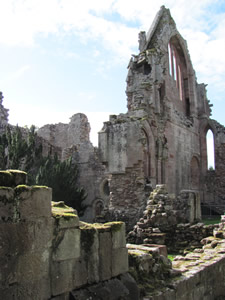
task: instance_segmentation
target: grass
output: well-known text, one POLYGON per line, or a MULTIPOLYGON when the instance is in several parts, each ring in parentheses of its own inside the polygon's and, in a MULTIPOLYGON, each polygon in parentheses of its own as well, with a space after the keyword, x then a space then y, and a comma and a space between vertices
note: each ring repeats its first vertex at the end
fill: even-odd
POLYGON ((216 224, 220 223, 221 221, 221 216, 213 216, 209 218, 203 218, 202 221, 205 225, 216 224))
POLYGON ((169 258, 172 262, 174 259, 174 258, 179 254, 168 254, 168 260, 169 258))

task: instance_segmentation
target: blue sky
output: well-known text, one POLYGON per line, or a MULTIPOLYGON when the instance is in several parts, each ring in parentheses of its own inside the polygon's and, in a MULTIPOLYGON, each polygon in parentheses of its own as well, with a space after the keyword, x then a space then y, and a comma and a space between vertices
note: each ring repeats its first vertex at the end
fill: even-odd
POLYGON ((92 128, 91 139, 97 145, 97 132, 101 129, 103 122, 108 120, 109 114, 126 113, 126 107, 125 82, 130 55, 138 52, 138 32, 142 30, 148 31, 156 13, 163 4, 170 9, 179 31, 187 41, 192 61, 199 83, 203 82, 207 84, 208 96, 214 106, 212 117, 224 125, 225 97, 225 1, 207 0, 188 0, 188 6, 185 0, 170 0, 166 1, 150 0, 87 0, 0 0, 0 90, 4 95, 4 106, 10 109, 9 122, 21 126, 34 124, 39 127, 45 124, 62 122, 67 123, 72 115, 79 112, 87 114, 92 128))

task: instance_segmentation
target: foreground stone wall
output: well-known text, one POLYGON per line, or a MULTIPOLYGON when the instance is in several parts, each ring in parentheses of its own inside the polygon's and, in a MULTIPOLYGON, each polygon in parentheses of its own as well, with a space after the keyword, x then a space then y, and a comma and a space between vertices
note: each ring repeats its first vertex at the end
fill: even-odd
MULTIPOLYGON (((1 299, 32 300, 57 299, 68 299, 73 290, 106 281, 128 272, 128 258, 125 237, 125 225, 121 222, 92 225, 80 222, 75 210, 65 206, 63 202, 51 203, 52 192, 50 188, 36 186, 32 187, 26 186, 26 173, 17 171, 0 171, 0 178, 0 294, 1 299)), ((128 296, 130 291, 125 289, 128 296)))
POLYGON ((161 249, 150 245, 128 245, 130 271, 138 283, 141 295, 141 299, 148 300, 197 300, 201 299, 208 300, 222 300, 225 296, 225 284, 224 280, 225 272, 225 239, 224 224, 220 224, 220 228, 214 231, 214 235, 203 239, 200 243, 204 246, 191 252, 183 256, 179 256, 175 257, 172 263, 166 258, 167 254, 163 245, 161 249))

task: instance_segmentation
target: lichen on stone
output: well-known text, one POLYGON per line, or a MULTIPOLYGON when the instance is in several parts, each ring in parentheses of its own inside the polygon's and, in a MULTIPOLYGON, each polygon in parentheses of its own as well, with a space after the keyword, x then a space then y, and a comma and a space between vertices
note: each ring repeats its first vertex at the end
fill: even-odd
POLYGON ((77 217, 77 211, 73 208, 70 207, 66 205, 65 204, 63 201, 55 202, 52 201, 51 203, 52 209, 52 216, 56 218, 60 218, 62 217, 66 219, 77 217))
POLYGON ((114 222, 109 222, 104 224, 105 227, 110 227, 112 231, 112 232, 116 232, 120 231, 124 223, 122 222, 116 221, 114 222))

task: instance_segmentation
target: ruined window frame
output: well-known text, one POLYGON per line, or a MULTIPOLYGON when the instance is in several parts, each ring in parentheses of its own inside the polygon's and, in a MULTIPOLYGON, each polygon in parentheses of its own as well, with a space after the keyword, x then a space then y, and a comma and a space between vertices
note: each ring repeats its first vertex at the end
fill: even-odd
POLYGON ((207 170, 215 170, 215 149, 214 134, 212 129, 211 128, 208 128, 207 132, 206 130, 206 143, 207 165, 207 170), (209 135, 210 133, 211 137, 209 135))
POLYGON ((176 86, 178 90, 180 100, 183 101, 184 95, 182 83, 183 79, 182 72, 182 67, 179 61, 179 55, 177 52, 175 45, 172 44, 174 43, 169 42, 168 45, 168 50, 169 68, 169 73, 176 83, 176 86))

